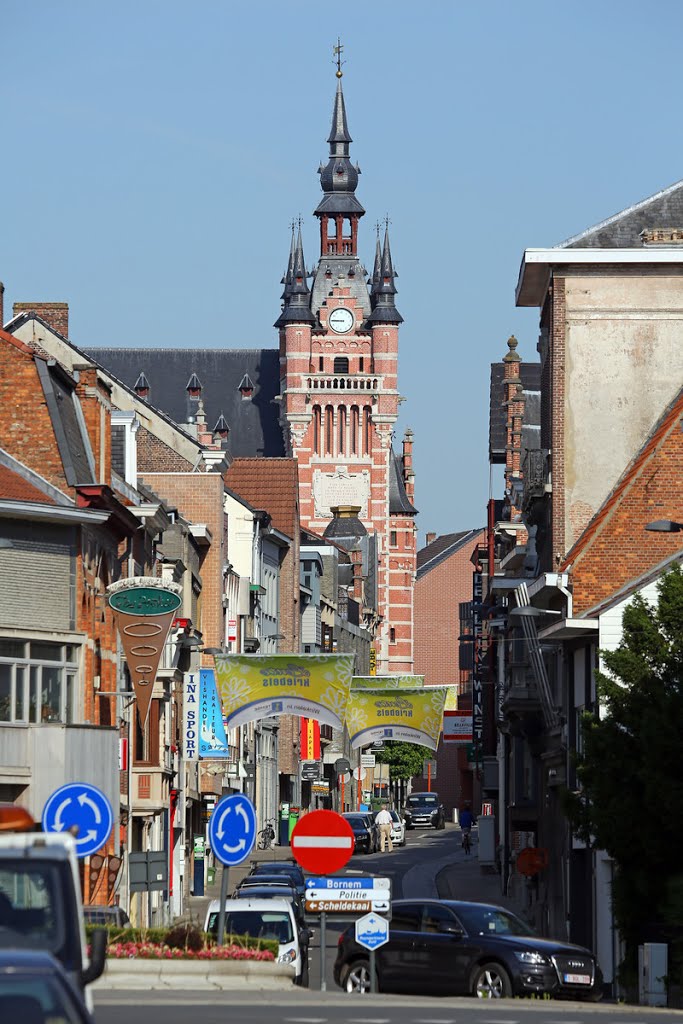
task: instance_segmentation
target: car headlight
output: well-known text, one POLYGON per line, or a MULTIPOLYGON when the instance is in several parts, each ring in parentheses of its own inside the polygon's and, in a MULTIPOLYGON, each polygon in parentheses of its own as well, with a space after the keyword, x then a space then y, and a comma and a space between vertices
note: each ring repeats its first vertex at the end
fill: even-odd
POLYGON ((514 951, 514 955, 523 963, 537 965, 546 965, 550 963, 549 958, 539 952, 533 951, 514 951))
POLYGON ((279 963, 293 963, 296 959, 296 949, 290 949, 284 953, 280 954, 277 961, 279 963))

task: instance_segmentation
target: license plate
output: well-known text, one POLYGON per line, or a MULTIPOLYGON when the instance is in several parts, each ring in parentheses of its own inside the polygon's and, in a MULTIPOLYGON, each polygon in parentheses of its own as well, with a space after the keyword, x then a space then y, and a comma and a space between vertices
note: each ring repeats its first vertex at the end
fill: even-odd
POLYGON ((566 984, 591 985, 591 975, 575 974, 564 974, 564 983, 566 984))

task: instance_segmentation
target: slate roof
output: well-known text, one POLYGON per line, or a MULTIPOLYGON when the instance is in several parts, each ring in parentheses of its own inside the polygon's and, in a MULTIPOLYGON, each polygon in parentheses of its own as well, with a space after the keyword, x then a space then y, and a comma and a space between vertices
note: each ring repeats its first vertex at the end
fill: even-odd
POLYGON ((453 555, 468 543, 474 542, 478 535, 483 532, 484 526, 474 529, 443 535, 437 538, 432 542, 417 552, 417 580, 421 578, 434 568, 453 555))
POLYGON ((202 383, 202 396, 208 429, 212 428, 222 413, 228 422, 229 430, 228 448, 235 457, 264 456, 270 458, 284 457, 285 453, 282 431, 279 422, 279 406, 274 400, 279 393, 279 352, 275 349, 217 349, 105 348, 89 348, 84 351, 129 388, 133 389, 139 374, 144 373, 150 385, 149 404, 161 410, 177 424, 187 423, 192 408, 185 389, 188 381, 194 372, 202 383), (254 394, 246 400, 239 391, 239 385, 246 372, 254 383, 254 394))
POLYGON ((651 229, 683 228, 683 181, 680 181, 574 236, 558 244, 555 248, 643 248, 643 241, 639 234, 644 230, 651 229))
POLYGON ((405 487, 401 462, 393 448, 390 464, 389 497, 389 510, 390 514, 395 514, 416 515, 418 511, 409 500, 405 487))
MULTIPOLYGON (((503 404, 505 399, 504 376, 504 365, 503 361, 491 364, 489 426, 489 463, 494 464, 504 464, 507 439, 506 425, 507 421, 507 409, 503 404)), ((522 448, 538 447, 540 442, 540 410, 541 370, 540 363, 529 363, 521 362, 520 373, 525 399, 522 444, 522 448)))
POLYGON ((291 538, 296 537, 299 526, 298 485, 298 464, 295 459, 281 458, 235 458, 223 478, 230 490, 248 502, 253 508, 267 511, 270 515, 274 527, 291 538))

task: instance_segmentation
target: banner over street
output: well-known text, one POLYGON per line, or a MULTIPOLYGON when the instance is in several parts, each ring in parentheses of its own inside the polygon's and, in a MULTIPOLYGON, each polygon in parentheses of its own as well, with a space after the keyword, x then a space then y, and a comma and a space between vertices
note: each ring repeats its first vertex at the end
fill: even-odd
POLYGON ((420 744, 436 751, 442 724, 444 703, 448 691, 448 687, 427 687, 419 690, 398 689, 388 690, 384 689, 352 691, 348 703, 346 720, 353 748, 366 746, 379 739, 398 740, 420 744))

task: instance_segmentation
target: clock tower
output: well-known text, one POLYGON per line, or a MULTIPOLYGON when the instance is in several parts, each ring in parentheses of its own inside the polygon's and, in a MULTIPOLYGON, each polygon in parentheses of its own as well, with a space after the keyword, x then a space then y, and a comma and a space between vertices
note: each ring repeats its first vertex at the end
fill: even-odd
POLYGON ((406 431, 400 456, 393 450, 392 439, 401 399, 398 390, 398 334, 402 319, 395 306, 396 287, 387 222, 382 239, 378 228, 372 274, 369 278, 358 254, 359 223, 365 211, 355 194, 361 169, 350 160, 350 137, 339 60, 327 165, 318 168, 323 195, 314 213, 319 222, 320 254, 314 273, 306 273, 300 224, 293 229, 289 261, 285 276, 282 312, 278 319, 281 386, 281 416, 288 451, 299 463, 301 522, 313 531, 323 533, 340 507, 355 508, 378 554, 376 607, 382 618, 375 645, 378 674, 409 672, 413 670, 413 598, 416 557, 416 510, 413 505, 412 432, 406 431))

